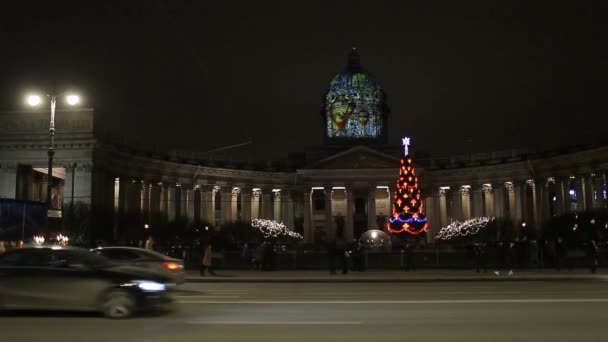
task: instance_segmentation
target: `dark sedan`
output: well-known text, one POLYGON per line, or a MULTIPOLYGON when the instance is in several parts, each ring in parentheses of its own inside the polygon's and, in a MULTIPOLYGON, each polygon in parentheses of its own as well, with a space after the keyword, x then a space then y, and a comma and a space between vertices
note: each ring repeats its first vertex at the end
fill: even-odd
POLYGON ((40 246, 35 246, 9 251, 0 257, 0 309, 9 310, 22 309, 67 310, 98 310, 108 317, 115 318, 126 318, 139 311, 155 308, 171 308, 172 299, 167 291, 166 283, 171 280, 162 275, 139 268, 115 265, 108 259, 84 249, 40 246))
POLYGON ((183 261, 179 259, 171 258, 163 254, 153 251, 140 248, 130 247, 100 247, 92 250, 93 252, 101 255, 120 265, 124 265, 142 267, 161 274, 171 279, 175 284, 181 284, 185 282, 186 275, 183 261))

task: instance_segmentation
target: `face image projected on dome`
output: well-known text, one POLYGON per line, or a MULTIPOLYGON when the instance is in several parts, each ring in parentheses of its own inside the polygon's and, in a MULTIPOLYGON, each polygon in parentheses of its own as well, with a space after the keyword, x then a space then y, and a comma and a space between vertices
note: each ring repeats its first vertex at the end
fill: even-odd
POLYGON ((327 134, 328 138, 375 138, 381 135, 383 129, 382 125, 383 115, 382 111, 384 98, 383 90, 375 78, 363 70, 355 72, 347 70, 334 78, 331 83, 325 99, 325 107, 327 134))

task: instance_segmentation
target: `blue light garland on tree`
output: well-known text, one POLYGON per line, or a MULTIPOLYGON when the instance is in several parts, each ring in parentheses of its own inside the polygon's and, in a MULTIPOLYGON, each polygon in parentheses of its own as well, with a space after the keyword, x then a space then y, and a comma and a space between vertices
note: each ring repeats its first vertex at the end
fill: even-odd
POLYGON ((406 233, 414 235, 420 234, 426 231, 429 227, 426 216, 423 214, 424 206, 418 181, 409 151, 410 138, 406 137, 401 140, 404 146, 404 153, 405 157, 400 160, 400 169, 396 192, 394 198, 392 214, 387 225, 388 231, 394 234, 406 233))

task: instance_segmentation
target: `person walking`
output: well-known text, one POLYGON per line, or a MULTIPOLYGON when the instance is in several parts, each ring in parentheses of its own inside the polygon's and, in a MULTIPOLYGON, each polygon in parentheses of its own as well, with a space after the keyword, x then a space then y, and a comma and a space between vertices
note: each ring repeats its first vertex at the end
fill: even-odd
POLYGON ((589 243, 588 248, 588 254, 590 263, 590 267, 591 273, 596 273, 597 269, 599 265, 599 249, 597 245, 595 240, 591 240, 589 243))
POLYGON ((145 247, 143 247, 147 250, 153 250, 154 241, 153 240, 152 236, 149 236, 147 240, 146 239, 145 247))
POLYGON ((482 269, 484 273, 487 273, 487 265, 486 244, 478 241, 473 244, 475 257, 476 271, 478 273, 480 273, 482 269))
POLYGON ((209 243, 205 249, 203 255, 200 272, 201 276, 205 276, 205 272, 206 270, 212 275, 216 275, 212 267, 213 253, 213 248, 211 243, 209 243))
POLYGON ((260 271, 263 269, 265 252, 266 248, 266 241, 264 241, 256 247, 255 252, 254 265, 256 270, 260 271))

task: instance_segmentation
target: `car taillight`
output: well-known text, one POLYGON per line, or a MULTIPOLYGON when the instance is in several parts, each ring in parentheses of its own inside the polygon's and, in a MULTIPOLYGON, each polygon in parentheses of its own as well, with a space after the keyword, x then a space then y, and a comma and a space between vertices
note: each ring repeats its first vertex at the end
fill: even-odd
POLYGON ((170 270, 176 270, 181 268, 182 267, 179 263, 169 262, 165 262, 161 264, 166 268, 170 270))

